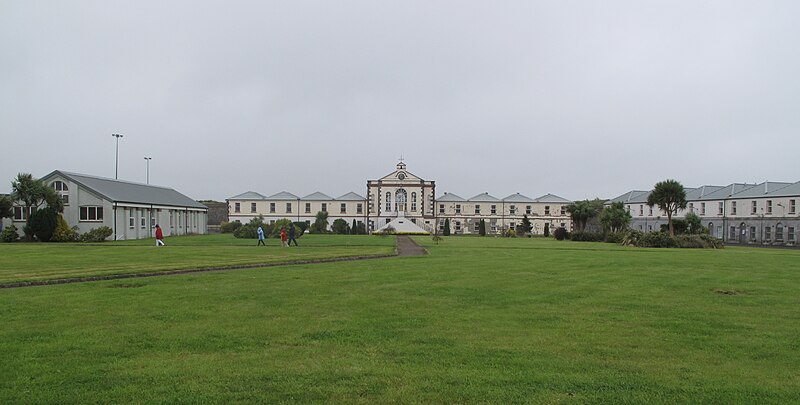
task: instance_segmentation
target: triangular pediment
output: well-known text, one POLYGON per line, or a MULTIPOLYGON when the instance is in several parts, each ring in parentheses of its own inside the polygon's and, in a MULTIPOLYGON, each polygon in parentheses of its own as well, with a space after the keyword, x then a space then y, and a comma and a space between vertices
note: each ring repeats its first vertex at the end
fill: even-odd
POLYGON ((379 179, 379 181, 384 182, 417 182, 424 180, 404 169, 399 169, 379 179))

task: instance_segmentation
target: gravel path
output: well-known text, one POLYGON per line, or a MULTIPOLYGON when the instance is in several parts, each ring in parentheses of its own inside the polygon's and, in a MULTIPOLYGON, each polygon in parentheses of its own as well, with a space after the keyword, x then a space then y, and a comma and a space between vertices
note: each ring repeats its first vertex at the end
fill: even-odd
POLYGON ((415 256, 419 256, 427 254, 427 251, 412 240, 409 236, 403 235, 397 235, 397 246, 398 256, 403 257, 415 256))

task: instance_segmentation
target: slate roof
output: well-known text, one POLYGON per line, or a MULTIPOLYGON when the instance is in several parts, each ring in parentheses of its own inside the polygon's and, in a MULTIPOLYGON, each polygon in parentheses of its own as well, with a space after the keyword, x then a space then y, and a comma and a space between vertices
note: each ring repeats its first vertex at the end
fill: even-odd
POLYGON ((690 201, 700 199, 710 194, 715 193, 724 188, 724 186, 706 185, 696 188, 685 188, 686 194, 686 199, 690 201))
POLYGON ((508 202, 523 203, 534 202, 536 201, 532 199, 519 193, 515 193, 504 198, 503 201, 508 202))
POLYGON ((308 195, 302 198, 302 200, 313 201, 326 201, 333 200, 333 198, 323 193, 319 192, 315 192, 313 193, 308 195))
POLYGON ((501 200, 485 192, 486 193, 479 194, 469 199, 468 200, 468 201, 473 202, 501 202, 501 200))
POLYGON ((696 200, 719 200, 726 199, 730 197, 735 194, 745 191, 756 186, 755 184, 737 183, 733 183, 726 186, 722 187, 715 191, 710 193, 707 193, 695 199, 696 200))
POLYGON ((266 199, 271 200, 286 200, 284 201, 293 200, 297 200, 299 197, 291 193, 283 191, 275 194, 266 198, 266 199))
POLYGON ((262 200, 266 198, 265 196, 259 193, 251 191, 247 191, 247 192, 229 198, 228 200, 262 200))
POLYGON ((41 179, 45 180, 57 176, 61 176, 87 189, 112 202, 146 204, 207 209, 206 206, 171 188, 132 182, 55 170, 41 179))
POLYGON ((365 198, 358 194, 354 192, 350 192, 348 193, 336 198, 336 200, 341 201, 363 201, 366 199, 365 198))
POLYGON ((465 202, 466 200, 459 196, 454 194, 445 192, 444 195, 443 195, 436 199, 437 202, 465 202))
POLYGON ((610 200, 610 202, 636 203, 645 202, 647 201, 647 197, 651 191, 635 190, 626 193, 615 198, 610 200))
POLYGON ((800 196, 800 180, 787 186, 774 191, 770 191, 767 195, 772 196, 800 196))
POLYGON ((733 198, 742 198, 761 197, 770 194, 779 192, 783 189, 793 184, 792 183, 778 182, 765 182, 754 186, 735 193, 730 196, 733 198))
POLYGON ((569 203, 573 202, 562 197, 548 193, 548 194, 544 195, 540 197, 535 200, 536 202, 545 203, 569 203))

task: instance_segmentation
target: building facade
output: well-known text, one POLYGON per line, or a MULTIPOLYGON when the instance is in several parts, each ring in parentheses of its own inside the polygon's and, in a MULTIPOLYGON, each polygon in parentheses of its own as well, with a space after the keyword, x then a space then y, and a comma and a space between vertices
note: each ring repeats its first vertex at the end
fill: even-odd
MULTIPOLYGON (((699 216, 711 235, 722 240, 726 243, 740 244, 783 245, 795 246, 800 235, 800 217, 798 213, 797 203, 800 199, 800 182, 793 183, 779 182, 765 182, 758 184, 736 183, 725 186, 714 186, 708 185, 696 188, 686 188, 687 200, 687 208, 677 211, 672 218, 684 218, 689 212, 699 216)), ((667 215, 656 207, 649 207, 646 200, 651 191, 633 190, 609 201, 623 203, 632 216, 630 227, 646 232, 659 231, 662 225, 667 224, 667 215)))
MULTIPOLYGON (((104 178, 56 170, 40 179, 62 196, 64 207, 62 215, 70 226, 77 226, 80 233, 84 233, 99 227, 106 226, 114 230, 111 238, 116 240, 150 238, 154 236, 154 226, 159 223, 165 236, 207 233, 207 207, 170 188, 104 178)), ((29 214, 21 204, 15 204, 13 218, 4 220, 5 225, 13 223, 21 233, 29 214)))
POLYGON ((376 180, 367 180, 367 198, 353 192, 334 198, 319 192, 302 197, 287 192, 283 192, 267 197, 259 193, 250 191, 228 199, 229 220, 245 223, 260 215, 269 223, 285 218, 313 223, 318 211, 328 212, 329 225, 341 217, 349 224, 353 221, 366 223, 368 230, 375 230, 398 218, 405 218, 421 228, 432 233, 443 229, 445 220, 450 220, 451 234, 478 234, 480 219, 485 221, 487 234, 500 234, 521 224, 525 215, 531 220, 534 234, 543 234, 546 226, 553 230, 557 227, 571 228, 571 221, 565 209, 572 201, 550 194, 533 199, 518 193, 500 199, 483 192, 467 200, 450 193, 445 193, 436 198, 435 181, 424 179, 408 171, 406 164, 401 161, 392 172, 376 180))

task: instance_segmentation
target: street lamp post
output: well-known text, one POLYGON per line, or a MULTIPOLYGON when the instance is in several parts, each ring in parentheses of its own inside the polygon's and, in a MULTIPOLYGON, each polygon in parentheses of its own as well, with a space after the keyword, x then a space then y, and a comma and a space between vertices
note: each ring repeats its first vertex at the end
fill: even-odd
POLYGON ((112 134, 112 136, 116 138, 116 145, 115 166, 115 179, 118 179, 118 151, 119 139, 123 137, 123 135, 119 134, 112 134))
POLYGON ((146 160, 147 171, 146 172, 146 184, 149 184, 149 164, 151 159, 152 161, 152 157, 147 157, 147 156, 143 158, 146 160))

